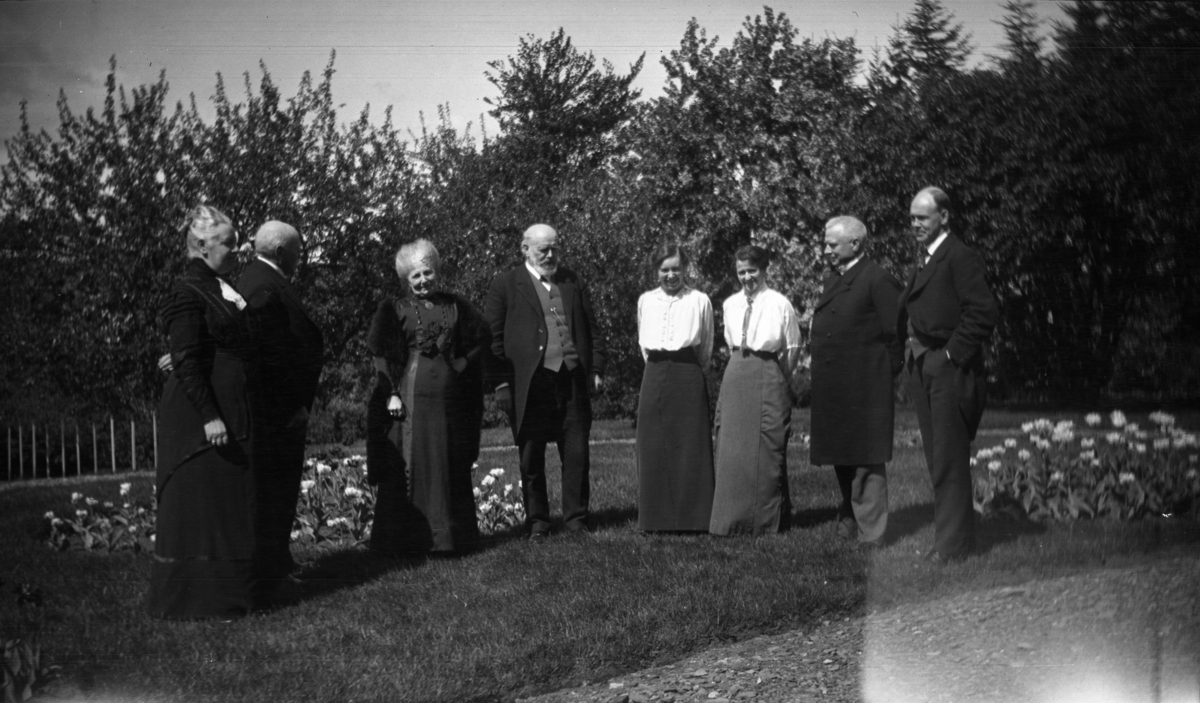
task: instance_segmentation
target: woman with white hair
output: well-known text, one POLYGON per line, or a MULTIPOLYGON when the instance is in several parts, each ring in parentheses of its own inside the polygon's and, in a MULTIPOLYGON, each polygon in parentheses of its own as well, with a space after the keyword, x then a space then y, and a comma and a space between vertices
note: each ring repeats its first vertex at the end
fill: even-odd
POLYGON ((376 384, 368 405, 368 481, 378 487, 370 548, 386 553, 452 552, 472 548, 479 540, 470 470, 478 455, 483 405, 481 356, 491 337, 481 315, 465 298, 438 290, 441 257, 430 241, 419 239, 400 248, 395 259, 396 272, 408 291, 404 297, 380 302, 367 340, 376 367, 376 384))
POLYGON ((246 303, 225 278, 236 265, 237 236, 227 215, 209 205, 198 205, 189 212, 185 227, 188 259, 183 273, 170 291, 160 316, 169 342, 171 369, 158 409, 161 453, 156 482, 158 504, 155 551, 148 603, 149 614, 166 619, 235 618, 251 610, 251 560, 254 549, 253 503, 254 491, 250 460, 251 419, 248 389, 254 347, 245 315, 246 303))

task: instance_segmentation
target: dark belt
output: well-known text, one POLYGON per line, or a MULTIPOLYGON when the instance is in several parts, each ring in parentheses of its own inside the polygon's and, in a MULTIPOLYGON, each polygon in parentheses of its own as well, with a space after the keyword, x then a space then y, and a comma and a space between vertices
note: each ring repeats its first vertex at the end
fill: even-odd
POLYGON ((764 360, 778 360, 778 353, 776 352, 761 351, 744 348, 733 347, 731 352, 739 352, 744 356, 748 355, 757 357, 764 360))
POLYGON ((647 350, 647 362, 671 362, 698 363, 698 359, 696 355, 694 347, 689 346, 678 350, 647 350))

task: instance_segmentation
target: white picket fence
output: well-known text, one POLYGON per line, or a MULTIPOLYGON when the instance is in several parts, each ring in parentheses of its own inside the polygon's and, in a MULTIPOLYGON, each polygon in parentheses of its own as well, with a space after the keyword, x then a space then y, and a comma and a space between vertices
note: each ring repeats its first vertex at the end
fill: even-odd
MULTIPOLYGON (((96 474, 138 470, 138 457, 137 418, 128 419, 128 435, 124 430, 124 421, 109 415, 106 434, 103 423, 89 422, 83 427, 77 422, 60 421, 57 428, 51 425, 32 423, 6 426, 7 448, 7 463, 5 479, 9 481, 37 478, 39 464, 45 467, 45 474, 40 478, 63 478, 82 475, 84 471, 83 452, 90 425, 91 473, 96 474), (128 449, 129 463, 118 466, 118 449, 128 449), (102 449, 107 449, 107 461, 101 462, 102 449)), ((152 468, 158 464, 157 418, 153 412, 150 417, 153 457, 152 468)))

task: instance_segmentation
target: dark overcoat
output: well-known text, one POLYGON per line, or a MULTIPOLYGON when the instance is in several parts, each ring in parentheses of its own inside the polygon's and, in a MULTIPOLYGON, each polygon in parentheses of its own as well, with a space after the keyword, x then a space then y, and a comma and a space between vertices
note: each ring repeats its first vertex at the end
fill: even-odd
POLYGON ((273 419, 286 420, 303 408, 310 410, 315 397, 324 361, 323 333, 306 311, 296 290, 280 271, 263 261, 255 258, 239 277, 237 288, 248 304, 251 320, 261 341, 260 375, 262 383, 263 410, 273 419))
MULTIPOLYGON (((523 264, 496 277, 491 284, 485 303, 485 314, 492 336, 491 353, 486 359, 488 379, 493 387, 508 382, 513 388, 514 411, 513 426, 514 437, 519 434, 526 407, 530 385, 535 370, 542 365, 548 333, 541 304, 528 268, 523 264)), ((570 327, 572 338, 586 377, 596 374, 604 375, 604 350, 587 290, 582 281, 574 272, 560 266, 554 277, 563 301, 564 313, 570 327)), ((578 401, 584 405, 579 410, 584 421, 590 422, 590 405, 585 393, 578 401)))
POLYGON ((901 286, 894 276, 875 263, 864 258, 844 274, 835 274, 826 279, 824 291, 815 308, 811 327, 811 439, 810 462, 816 465, 860 465, 884 463, 892 458, 894 407, 894 378, 903 366, 903 347, 896 333, 898 301, 901 286))

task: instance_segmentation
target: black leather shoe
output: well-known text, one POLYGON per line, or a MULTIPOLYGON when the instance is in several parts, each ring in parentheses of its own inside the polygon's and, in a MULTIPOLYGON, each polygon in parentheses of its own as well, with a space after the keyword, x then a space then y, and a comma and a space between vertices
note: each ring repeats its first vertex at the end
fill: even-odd
POLYGON ((544 543, 548 540, 549 532, 539 531, 529 533, 528 540, 533 543, 544 543))

